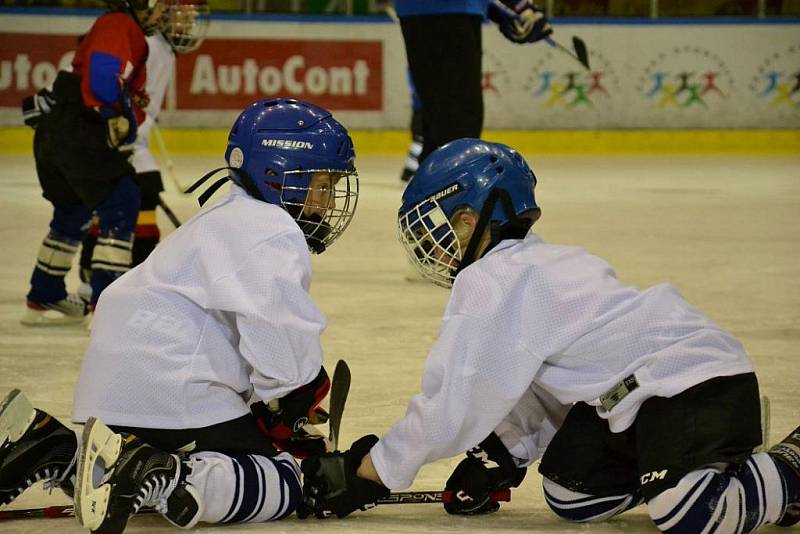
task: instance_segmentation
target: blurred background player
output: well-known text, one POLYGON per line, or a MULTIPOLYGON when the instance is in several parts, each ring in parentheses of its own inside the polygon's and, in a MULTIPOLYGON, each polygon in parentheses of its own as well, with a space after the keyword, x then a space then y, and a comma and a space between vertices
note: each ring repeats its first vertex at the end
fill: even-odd
POLYGON ((228 179, 234 183, 228 196, 205 208, 169 236, 142 264, 119 279, 102 294, 74 397, 73 420, 85 424, 80 455, 77 435, 44 412, 34 409, 21 392, 13 390, 0 405, 0 505, 10 502, 36 480, 45 479, 72 492, 74 486, 76 513, 84 527, 109 534, 123 531, 129 516, 143 506, 156 506, 172 524, 186 528, 201 522, 259 522, 287 517, 301 501, 299 468, 285 446, 316 413, 331 384, 322 365, 321 335, 326 319, 310 297, 311 252, 321 253, 345 231, 356 209, 358 190, 354 150, 347 130, 323 109, 297 100, 275 99, 254 102, 239 115, 230 132, 225 158, 229 166, 208 173, 195 186, 200 186, 221 169, 230 172, 200 195, 201 206, 228 179), (92 471, 110 471, 99 489, 93 486, 92 471), (270 406, 259 420, 251 414, 250 403, 270 406))
POLYGON ((44 196, 54 207, 50 230, 40 247, 27 298, 27 311, 21 322, 26 325, 82 323, 90 308, 78 296, 67 292, 64 279, 88 227, 93 211, 100 217, 98 241, 92 256, 93 270, 90 281, 93 293, 91 307, 106 286, 130 268, 134 229, 140 201, 139 189, 134 180, 135 171, 118 147, 135 140, 138 126, 144 119, 148 98, 145 90, 147 47, 144 34, 158 31, 165 6, 157 0, 128 0, 112 3, 113 10, 100 16, 78 46, 72 65, 72 72, 59 71, 51 92, 44 91, 22 103, 26 120, 31 117, 31 111, 43 111, 35 117, 34 153, 37 172, 44 196))
MULTIPOLYGON (((529 0, 435 0, 395 0, 395 12, 400 21, 412 84, 418 94, 421 111, 421 127, 423 146, 418 158, 420 163, 435 149, 452 140, 460 138, 477 138, 481 136, 484 117, 482 86, 482 45, 481 24, 486 16, 496 23, 504 36, 515 43, 535 42, 551 34, 552 30, 543 12, 529 0)), ((402 177, 409 176, 404 169, 402 177)))
POLYGON ((401 182, 408 182, 417 170, 419 166, 419 158, 422 152, 424 139, 423 135, 422 118, 422 107, 409 69, 407 77, 411 98, 412 115, 410 123, 410 129, 412 138, 401 175, 401 182))
MULTIPOLYGON (((135 142, 125 149, 132 149, 131 162, 136 172, 135 179, 141 191, 141 203, 135 230, 135 237, 132 250, 132 267, 141 263, 160 241, 160 232, 156 219, 156 210, 160 201, 159 195, 164 189, 161 172, 150 150, 150 133, 162 108, 166 92, 175 69, 176 54, 183 54, 195 51, 199 48, 208 30, 210 13, 206 0, 162 0, 165 6, 161 31, 146 37, 149 51, 146 63, 147 74, 146 89, 150 101, 145 110, 145 120, 139 127, 135 142)), ((99 228, 95 222, 85 238, 81 249, 80 266, 81 285, 78 294, 87 301, 91 301, 91 287, 89 283, 92 270, 92 258, 99 228)))
POLYGON ((752 454, 762 441, 758 381, 740 342, 690 305, 669 283, 642 290, 620 283, 608 263, 578 247, 549 244, 529 230, 542 214, 533 195, 537 179, 521 155, 504 145, 463 138, 435 151, 423 164, 404 192, 398 223, 401 242, 424 276, 452 291, 436 343, 430 351, 422 381, 422 392, 411 400, 405 415, 380 439, 370 435, 357 440, 349 450, 303 461, 306 502, 319 517, 327 511, 343 516, 411 484, 422 465, 469 450, 444 487, 457 498, 445 502, 446 511, 455 515, 493 512, 500 506, 490 498, 494 491, 520 485, 527 467, 539 458, 546 502, 557 515, 571 521, 602 521, 645 502, 656 527, 666 532, 749 532, 768 522, 788 527, 800 521, 800 428, 767 452, 752 454))

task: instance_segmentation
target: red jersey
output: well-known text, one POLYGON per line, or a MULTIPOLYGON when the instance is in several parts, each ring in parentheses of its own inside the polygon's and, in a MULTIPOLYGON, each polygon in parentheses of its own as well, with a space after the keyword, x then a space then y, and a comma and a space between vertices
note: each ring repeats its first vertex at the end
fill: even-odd
MULTIPOLYGON (((99 17, 94 23, 88 34, 83 38, 77 50, 72 64, 73 72, 81 77, 81 91, 84 105, 91 108, 109 108, 121 112, 120 98, 125 88, 131 97, 144 94, 146 77, 146 62, 148 50, 144 32, 131 16, 122 12, 110 12, 99 17)), ((143 110, 134 106, 137 123, 143 122, 145 114, 143 110)))

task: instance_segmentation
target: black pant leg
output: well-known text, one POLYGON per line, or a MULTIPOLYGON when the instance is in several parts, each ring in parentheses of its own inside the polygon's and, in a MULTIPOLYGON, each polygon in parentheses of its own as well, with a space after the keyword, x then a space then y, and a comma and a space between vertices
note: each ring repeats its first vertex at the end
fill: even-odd
POLYGON ((241 453, 274 456, 277 452, 273 445, 258 429, 255 418, 249 413, 239 418, 206 427, 191 429, 157 429, 108 425, 115 432, 121 432, 133 434, 150 444, 165 451, 176 452, 181 449, 191 452, 211 451, 229 454, 241 453))
POLYGON ((548 479, 572 491, 598 496, 622 495, 635 493, 639 485, 635 452, 635 437, 632 431, 612 434, 607 422, 598 416, 595 408, 585 403, 579 402, 573 406, 561 426, 548 446, 539 466, 539 472, 548 479))
POLYGON ((466 137, 479 138, 482 130, 484 110, 481 85, 482 69, 481 17, 463 14, 442 15, 405 17, 401 19, 401 24, 409 66, 422 106, 424 144, 420 162, 435 149, 452 140, 466 137))

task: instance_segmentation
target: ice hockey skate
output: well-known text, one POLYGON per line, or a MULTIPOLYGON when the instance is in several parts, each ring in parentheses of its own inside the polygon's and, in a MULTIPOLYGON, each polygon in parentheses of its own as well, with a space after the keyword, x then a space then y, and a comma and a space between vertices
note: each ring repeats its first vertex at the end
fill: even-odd
MULTIPOLYGON (((798 486, 800 486, 800 426, 792 432, 782 441, 769 449, 768 453, 774 460, 779 461, 789 466, 798 480, 798 486)), ((800 523, 800 499, 793 502, 789 502, 783 515, 776 525, 787 527, 800 523)))
POLYGON ((30 301, 27 302, 27 309, 25 314, 21 321, 22 324, 28 326, 55 326, 62 325, 83 324, 89 313, 90 309, 86 302, 79 296, 75 294, 68 294, 66 298, 52 303, 41 303, 30 301))
POLYGON ((107 534, 123 532, 129 518, 144 506, 153 506, 172 523, 183 528, 191 527, 197 522, 201 509, 195 491, 185 483, 186 469, 176 455, 159 450, 133 435, 115 433, 99 420, 92 417, 87 420, 84 430, 82 446, 78 462, 75 498, 75 513, 80 523, 93 532, 107 534), (96 475, 100 475, 99 485, 95 486, 96 475))
POLYGON ((77 447, 77 440, 74 432, 43 411, 35 409, 20 390, 14 389, 5 398, 0 405, 0 505, 8 504, 37 481, 44 480, 46 485, 53 487, 59 486, 67 493, 71 495, 73 490, 70 475, 77 447))

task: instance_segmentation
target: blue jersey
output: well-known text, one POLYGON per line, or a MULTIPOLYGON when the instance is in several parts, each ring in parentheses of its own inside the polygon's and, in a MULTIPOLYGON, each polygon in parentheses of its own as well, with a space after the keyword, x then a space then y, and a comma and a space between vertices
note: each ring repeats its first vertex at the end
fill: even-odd
POLYGON ((485 16, 489 0, 395 0, 395 8, 398 16, 430 15, 454 13, 455 14, 468 14, 485 16))

